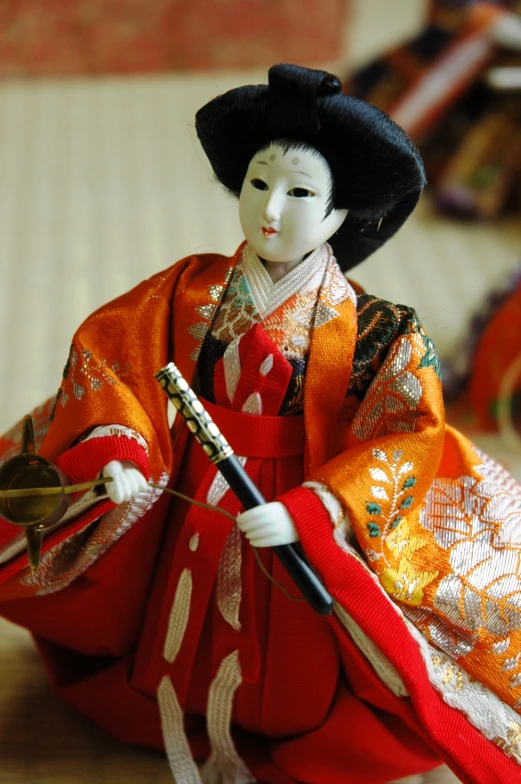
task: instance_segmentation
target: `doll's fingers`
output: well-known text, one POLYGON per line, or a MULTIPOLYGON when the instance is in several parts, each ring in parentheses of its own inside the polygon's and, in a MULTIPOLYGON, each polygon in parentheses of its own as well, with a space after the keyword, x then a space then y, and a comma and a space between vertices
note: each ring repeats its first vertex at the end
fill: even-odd
POLYGON ((255 519, 251 521, 249 520, 246 521, 237 519, 240 530, 246 535, 256 531, 267 526, 271 526, 271 522, 268 520, 262 520, 255 519))
POLYGON ((149 491, 149 483, 145 477, 140 471, 136 470, 136 477, 138 488, 138 494, 144 493, 149 491))
POLYGON ((124 490, 121 483, 121 476, 116 476, 118 477, 113 477, 114 481, 106 486, 107 488, 107 493, 110 499, 116 504, 122 503, 124 496, 124 490))
POLYGON ((276 524, 277 513, 277 509, 273 503, 259 506, 246 511, 241 514, 237 517, 237 522, 240 529, 245 533, 266 525, 276 524))
POLYGON ((138 489, 138 494, 148 492, 149 488, 149 484, 146 478, 140 471, 136 469, 135 472, 138 489))
POLYGON ((101 474, 104 476, 110 476, 115 479, 115 478, 123 473, 124 469, 123 464, 117 460, 110 461, 103 469, 101 474))
POLYGON ((141 493, 145 491, 147 485, 146 481, 140 471, 136 469, 127 469, 126 473, 126 477, 128 481, 129 490, 132 497, 136 497, 141 493))

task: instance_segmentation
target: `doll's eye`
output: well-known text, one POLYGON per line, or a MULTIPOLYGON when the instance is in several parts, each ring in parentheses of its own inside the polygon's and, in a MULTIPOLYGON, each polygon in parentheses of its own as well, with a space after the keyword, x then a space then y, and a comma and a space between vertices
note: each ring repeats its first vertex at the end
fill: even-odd
POLYGON ((268 185, 262 180, 258 178, 255 178, 250 181, 254 188, 255 188, 262 191, 268 190, 268 185))
POLYGON ((314 196, 315 194, 311 191, 307 189, 299 187, 296 187, 288 191, 288 195, 297 198, 309 198, 314 196))

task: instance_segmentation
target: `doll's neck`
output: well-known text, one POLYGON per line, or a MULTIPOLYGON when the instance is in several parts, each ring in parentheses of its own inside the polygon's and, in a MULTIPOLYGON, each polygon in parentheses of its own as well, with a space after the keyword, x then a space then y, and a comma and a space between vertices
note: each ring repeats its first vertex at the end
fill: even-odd
POLYGON ((287 262, 275 262, 266 260, 262 258, 260 259, 264 267, 268 273, 273 283, 275 283, 281 280, 290 272, 302 263, 310 254, 296 260, 287 262))

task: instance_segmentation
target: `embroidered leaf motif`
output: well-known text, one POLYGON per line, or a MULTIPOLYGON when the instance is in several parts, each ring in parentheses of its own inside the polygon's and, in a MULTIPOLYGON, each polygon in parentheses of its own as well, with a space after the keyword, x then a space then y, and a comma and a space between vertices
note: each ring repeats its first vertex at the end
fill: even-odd
POLYGON ((378 468, 369 468, 369 472, 372 478, 376 481, 387 483, 390 482, 386 474, 382 469, 378 468))
POLYGON ((377 486, 379 487, 372 487, 371 490, 371 494, 376 498, 382 500, 388 500, 388 495, 386 491, 383 487, 377 486))
POLYGON ((425 352, 417 368, 432 367, 435 371, 439 378, 441 378, 441 367, 434 343, 431 338, 429 338, 417 316, 414 312, 409 324, 409 333, 413 335, 418 339, 422 341, 425 348, 425 352))
POLYGON ((454 480, 441 478, 434 481, 419 520, 425 528, 432 531, 437 542, 444 549, 449 551, 453 573, 441 581, 435 599, 435 608, 453 624, 458 619, 463 628, 474 630, 483 629, 499 637, 506 637, 510 631, 521 628, 521 488, 503 468, 483 454, 483 464, 474 469, 479 478, 464 476, 454 480))
POLYGON ((414 497, 406 492, 416 483, 416 478, 412 476, 406 477, 413 469, 412 461, 406 461, 400 465, 403 455, 403 450, 394 450, 392 454, 392 462, 382 450, 373 449, 373 456, 386 466, 379 468, 370 467, 369 472, 372 478, 386 484, 373 485, 370 490, 372 496, 382 502, 378 504, 371 501, 366 501, 367 512, 372 516, 377 516, 382 518, 384 532, 397 526, 403 517, 399 512, 412 506, 414 497))
POLYGON ((373 521, 372 521, 367 524, 368 531, 370 537, 375 537, 380 536, 380 528, 378 524, 373 521))
POLYGON ((432 367, 441 380, 441 365, 434 343, 427 335, 424 334, 421 336, 426 350, 418 366, 419 368, 432 367))
POLYGON ((415 498, 411 495, 405 498, 400 505, 400 509, 405 509, 409 508, 412 504, 415 498))

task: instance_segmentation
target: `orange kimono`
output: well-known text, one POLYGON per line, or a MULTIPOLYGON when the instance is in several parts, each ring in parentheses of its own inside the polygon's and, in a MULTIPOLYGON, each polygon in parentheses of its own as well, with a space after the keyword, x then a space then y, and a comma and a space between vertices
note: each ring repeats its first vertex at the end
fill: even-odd
MULTIPOLYGON (((309 276, 274 310, 252 317, 247 297, 256 284, 246 245, 230 259, 214 255, 187 258, 91 315, 75 335, 57 399, 34 412, 40 453, 58 464, 72 482, 94 477, 110 459, 132 460, 159 486, 171 485, 236 514, 241 508, 230 490, 222 484, 178 417, 169 431, 166 397, 153 375, 171 359, 203 393, 212 414, 266 497, 284 502, 293 517, 304 552, 335 599, 335 614, 327 621, 296 600, 296 589, 268 550, 259 550, 263 567, 291 596, 269 583, 231 521, 170 499, 157 488, 121 507, 94 496, 77 498, 63 524, 46 537, 41 567, 31 574, 19 530, 3 522, 0 528, 0 600, 2 614, 32 630, 59 694, 122 740, 165 748, 176 777, 189 784, 223 775, 225 781, 265 781, 271 784, 385 782, 448 762, 462 781, 488 784, 521 780, 520 542, 521 488, 505 471, 444 423, 437 354, 412 310, 353 292, 326 246, 315 252, 309 276), (193 760, 208 760, 201 775, 193 760)), ((18 451, 19 428, 2 440, 4 459, 18 451)))

